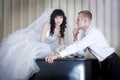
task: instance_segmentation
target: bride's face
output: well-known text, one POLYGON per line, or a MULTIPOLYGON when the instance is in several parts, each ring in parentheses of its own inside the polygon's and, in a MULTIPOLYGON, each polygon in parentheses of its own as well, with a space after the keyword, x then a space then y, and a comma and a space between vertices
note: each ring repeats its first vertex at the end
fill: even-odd
POLYGON ((63 16, 56 16, 55 19, 55 23, 58 27, 59 26, 62 24, 63 20, 63 16))

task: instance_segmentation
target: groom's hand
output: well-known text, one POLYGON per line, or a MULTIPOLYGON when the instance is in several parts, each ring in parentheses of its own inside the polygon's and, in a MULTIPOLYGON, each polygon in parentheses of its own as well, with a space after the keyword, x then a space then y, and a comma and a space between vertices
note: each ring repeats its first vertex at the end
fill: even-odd
POLYGON ((56 59, 60 57, 60 56, 57 52, 56 54, 45 57, 45 61, 49 63, 53 63, 54 59, 56 59))
POLYGON ((73 34, 74 40, 77 40, 77 36, 79 32, 78 26, 77 28, 76 26, 73 30, 73 34))

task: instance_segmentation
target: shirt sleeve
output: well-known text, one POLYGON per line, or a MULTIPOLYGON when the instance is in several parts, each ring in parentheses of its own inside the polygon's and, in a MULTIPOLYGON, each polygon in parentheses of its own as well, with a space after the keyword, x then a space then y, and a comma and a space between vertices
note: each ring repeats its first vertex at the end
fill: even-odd
POLYGON ((89 46, 95 43, 96 41, 96 34, 92 33, 91 33, 89 34, 88 34, 79 41, 75 42, 75 43, 70 45, 64 49, 64 50, 59 53, 61 57, 67 56, 68 55, 73 54, 77 52, 82 51, 88 47, 89 46))
MULTIPOLYGON (((81 51, 76 52, 79 54, 83 55, 86 51, 86 49, 85 49, 81 51)), ((79 42, 78 40, 74 41, 73 41, 72 45, 73 44, 77 42, 79 42)))

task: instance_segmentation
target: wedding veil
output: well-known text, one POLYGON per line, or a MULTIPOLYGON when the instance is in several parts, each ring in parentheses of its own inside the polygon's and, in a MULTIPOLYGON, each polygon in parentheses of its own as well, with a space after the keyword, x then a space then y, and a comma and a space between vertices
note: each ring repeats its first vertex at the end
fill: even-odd
POLYGON ((50 22, 50 16, 53 10, 54 9, 48 9, 44 11, 41 16, 30 25, 24 30, 29 33, 31 37, 36 37, 38 40, 38 38, 40 35, 41 31, 43 27, 43 24, 46 22, 50 22), (32 36, 35 32, 36 35, 32 36))
POLYGON ((5 52, 5 50, 8 51, 6 50, 10 48, 7 48, 11 46, 11 44, 14 45, 19 44, 25 41, 29 40, 33 40, 38 41, 40 37, 41 29, 42 29, 45 22, 50 22, 50 16, 53 11, 53 9, 48 9, 44 10, 44 11, 41 15, 40 17, 27 27, 23 29, 19 30, 16 31, 4 38, 3 39, 3 40, 0 44, 0 53, 1 51, 0 57, 0 61, 3 56, 5 52))
POLYGON ((50 10, 45 10, 39 18, 26 28, 27 31, 33 31, 38 33, 41 27, 41 25, 42 27, 45 22, 50 22, 50 16, 53 10, 54 9, 48 9, 50 10))

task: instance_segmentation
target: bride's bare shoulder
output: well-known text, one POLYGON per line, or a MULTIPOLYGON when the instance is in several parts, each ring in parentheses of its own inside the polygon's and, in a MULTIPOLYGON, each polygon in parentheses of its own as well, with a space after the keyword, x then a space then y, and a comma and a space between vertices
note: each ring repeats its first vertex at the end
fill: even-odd
POLYGON ((48 28, 50 28, 50 24, 51 23, 47 22, 43 24, 45 25, 44 26, 48 28))
POLYGON ((49 22, 45 22, 44 25, 49 26, 50 26, 50 23, 49 22))
POLYGON ((51 23, 47 22, 45 23, 44 24, 44 28, 46 29, 50 29, 50 24, 51 23))

